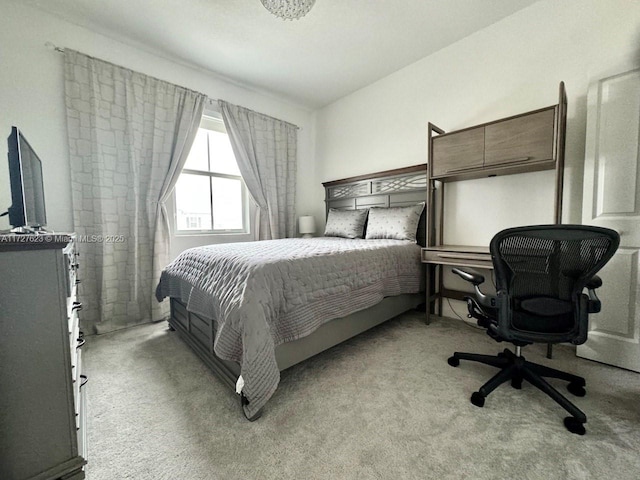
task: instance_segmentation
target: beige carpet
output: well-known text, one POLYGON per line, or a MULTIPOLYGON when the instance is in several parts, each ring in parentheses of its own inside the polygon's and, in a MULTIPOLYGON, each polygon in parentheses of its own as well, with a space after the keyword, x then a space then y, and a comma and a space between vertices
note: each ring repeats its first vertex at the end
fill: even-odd
MULTIPOLYGON (((587 381, 587 397, 570 397, 588 415, 587 434, 579 437, 566 431, 562 422, 565 412, 542 393, 525 382, 521 391, 504 384, 488 397, 484 409, 471 405, 468 397, 495 372, 492 367, 465 362, 455 369, 445 361, 454 350, 494 354, 506 347, 459 320, 438 319, 427 327, 418 313, 405 314, 283 373, 279 388, 256 423, 247 422, 241 413, 238 397, 222 385, 166 324, 147 325, 88 339, 85 357, 89 379, 89 460, 86 477, 90 480, 139 479, 510 479, 640 479, 640 375, 577 358, 569 346, 556 346, 553 360, 546 360, 543 346, 525 347, 527 359, 583 375, 587 381)), ((551 381, 566 392, 562 382, 551 381)))

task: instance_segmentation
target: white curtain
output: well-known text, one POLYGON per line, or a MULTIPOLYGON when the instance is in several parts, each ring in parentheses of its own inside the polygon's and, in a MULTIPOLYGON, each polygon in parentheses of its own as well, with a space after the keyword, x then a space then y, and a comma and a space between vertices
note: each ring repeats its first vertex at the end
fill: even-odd
POLYGON ((289 123, 219 100, 221 112, 242 177, 257 206, 256 239, 275 239, 296 236, 295 208, 296 175, 297 163, 297 127, 289 123))
POLYGON ((102 333, 167 317, 167 302, 158 305, 153 294, 161 270, 169 260, 169 233, 164 203, 176 182, 197 131, 206 97, 202 94, 69 50, 65 48, 65 98, 67 115, 74 225, 79 240, 80 260, 80 293, 84 307, 80 318, 86 333, 102 333))

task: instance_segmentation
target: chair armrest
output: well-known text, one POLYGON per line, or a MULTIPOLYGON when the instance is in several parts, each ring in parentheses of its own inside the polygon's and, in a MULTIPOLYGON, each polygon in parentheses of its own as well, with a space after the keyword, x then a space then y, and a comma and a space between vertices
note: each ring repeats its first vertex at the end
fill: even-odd
POLYGON ((588 313, 599 313, 601 310, 601 302, 597 296, 595 290, 600 287, 601 287, 603 283, 600 277, 595 274, 586 284, 585 286, 588 290, 588 300, 587 307, 588 313))
POLYGON ((465 270, 456 267, 452 268, 452 272, 458 275, 465 280, 473 284, 477 303, 483 307, 494 308, 496 307, 496 297, 492 295, 487 295, 482 292, 479 287, 480 284, 484 283, 485 277, 479 273, 473 270, 465 270))
POLYGON ((593 289, 589 289, 588 292, 588 298, 589 296, 588 305, 588 313, 599 313, 601 310, 601 302, 593 289))
POLYGON ((601 287, 603 283, 601 278, 597 275, 595 275, 587 282, 586 286, 589 290, 593 290, 601 287))
POLYGON ((473 270, 464 270, 454 267, 451 271, 456 274, 465 280, 471 283, 476 286, 482 284, 485 280, 484 276, 473 270))

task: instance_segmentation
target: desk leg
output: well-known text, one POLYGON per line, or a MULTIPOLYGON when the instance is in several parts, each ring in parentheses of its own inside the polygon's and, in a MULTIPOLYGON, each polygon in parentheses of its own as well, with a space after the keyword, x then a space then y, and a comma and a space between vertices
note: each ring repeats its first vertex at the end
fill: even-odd
POLYGON ((444 265, 438 265, 438 277, 437 275, 438 281, 438 308, 437 312, 440 317, 444 316, 443 315, 443 297, 442 293, 444 288, 444 283, 443 279, 444 271, 444 265))
MULTIPOLYGON (((437 283, 436 269, 440 266, 433 264, 428 264, 427 262, 425 271, 426 271, 425 293, 426 297, 426 311, 425 324, 431 324, 431 315, 439 313, 436 310, 438 300, 442 301, 439 295, 436 291, 436 281, 437 283)), ((440 305, 440 316, 442 309, 440 305)))
POLYGON ((425 322, 428 326, 431 323, 430 314, 431 316, 432 302, 431 288, 432 284, 431 278, 432 272, 430 264, 425 264, 426 279, 425 286, 426 305, 425 322))

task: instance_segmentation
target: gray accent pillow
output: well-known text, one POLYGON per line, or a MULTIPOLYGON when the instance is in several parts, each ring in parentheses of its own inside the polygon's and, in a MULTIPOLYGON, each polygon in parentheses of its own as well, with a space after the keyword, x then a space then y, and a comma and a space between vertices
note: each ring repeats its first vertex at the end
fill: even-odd
POLYGON ((324 236, 329 236, 349 238, 363 238, 364 228, 367 216, 368 210, 364 209, 360 210, 341 210, 331 208, 329 211, 325 229, 324 236))
POLYGON ((366 233, 366 239, 379 239, 383 238, 390 239, 410 240, 416 243, 416 237, 417 229, 421 214, 426 203, 420 203, 415 205, 406 207, 397 207, 383 208, 375 207, 369 209, 369 215, 366 233))

